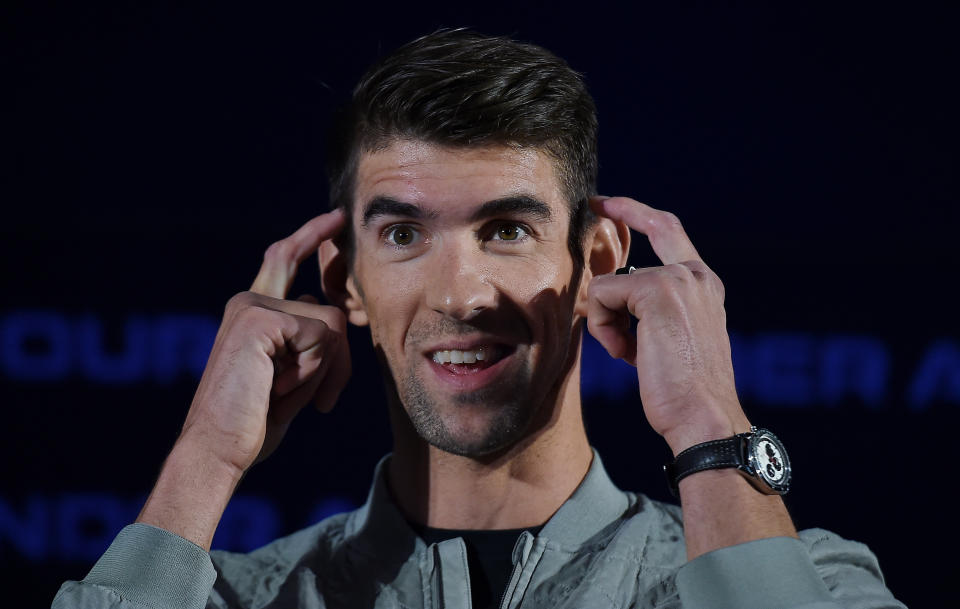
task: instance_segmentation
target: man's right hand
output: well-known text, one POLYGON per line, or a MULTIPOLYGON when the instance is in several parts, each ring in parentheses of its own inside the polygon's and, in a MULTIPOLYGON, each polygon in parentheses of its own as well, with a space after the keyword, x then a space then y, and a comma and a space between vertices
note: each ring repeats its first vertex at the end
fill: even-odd
POLYGON ((313 297, 285 300, 300 264, 325 241, 334 237, 344 225, 342 211, 335 211, 314 218, 289 237, 271 245, 266 252, 263 264, 249 292, 240 293, 230 300, 204 373, 187 417, 181 438, 185 441, 199 441, 213 450, 216 457, 244 472, 256 461, 266 458, 278 445, 292 420, 302 407, 313 399, 318 409, 325 412, 331 409, 350 376, 350 356, 346 333, 346 317, 337 307, 318 305, 313 297))
POLYGON ((295 415, 312 399, 319 410, 331 410, 350 375, 350 357, 346 333, 346 318, 339 308, 319 305, 313 297, 285 300, 300 264, 318 249, 321 243, 336 236, 344 225, 344 213, 338 210, 313 218, 291 236, 271 245, 250 291, 239 294, 230 300, 201 380, 180 435, 137 521, 169 530, 208 550, 217 524, 240 478, 253 463, 268 456, 278 445, 295 415))

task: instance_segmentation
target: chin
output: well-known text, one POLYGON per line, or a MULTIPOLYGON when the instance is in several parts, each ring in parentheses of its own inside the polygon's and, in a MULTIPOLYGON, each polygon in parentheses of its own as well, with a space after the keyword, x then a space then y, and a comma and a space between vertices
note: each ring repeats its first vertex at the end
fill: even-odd
POLYGON ((468 457, 482 457, 502 451, 516 444, 525 434, 532 418, 532 410, 517 403, 503 404, 492 413, 490 407, 471 405, 447 405, 454 412, 439 413, 436 405, 419 401, 405 401, 407 413, 416 432, 428 444, 448 453, 468 457))
POLYGON ((514 366, 496 382, 481 388, 465 391, 449 391, 426 382, 414 369, 398 379, 397 395, 416 434, 426 443, 445 452, 466 457, 483 457, 508 449, 522 439, 529 429, 540 401, 534 398, 530 366, 525 363, 514 366))

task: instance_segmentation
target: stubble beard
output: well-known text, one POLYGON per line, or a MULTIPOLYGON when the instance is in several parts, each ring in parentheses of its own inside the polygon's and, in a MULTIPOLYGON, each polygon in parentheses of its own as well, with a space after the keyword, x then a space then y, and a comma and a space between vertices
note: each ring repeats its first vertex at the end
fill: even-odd
POLYGON ((499 383, 490 387, 458 394, 453 399, 449 409, 466 408, 481 408, 490 410, 490 422, 479 432, 454 429, 455 420, 446 420, 457 415, 445 417, 439 400, 427 390, 421 378, 414 373, 408 374, 400 392, 400 399, 417 434, 429 444, 448 453, 469 457, 482 457, 509 447, 522 438, 529 427, 535 412, 534 404, 529 391, 531 365, 526 361, 512 380, 499 383))

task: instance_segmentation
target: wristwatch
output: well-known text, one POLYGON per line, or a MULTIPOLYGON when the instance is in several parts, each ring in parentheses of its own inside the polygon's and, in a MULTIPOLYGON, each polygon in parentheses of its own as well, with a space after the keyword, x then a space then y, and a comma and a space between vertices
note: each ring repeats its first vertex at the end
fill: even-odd
POLYGON ((785 494, 789 490, 792 474, 790 462, 783 444, 771 431, 753 426, 749 432, 737 434, 730 438, 697 444, 679 453, 673 462, 663 466, 671 489, 675 496, 679 496, 678 485, 680 480, 691 474, 710 469, 735 468, 758 490, 765 494, 785 494))

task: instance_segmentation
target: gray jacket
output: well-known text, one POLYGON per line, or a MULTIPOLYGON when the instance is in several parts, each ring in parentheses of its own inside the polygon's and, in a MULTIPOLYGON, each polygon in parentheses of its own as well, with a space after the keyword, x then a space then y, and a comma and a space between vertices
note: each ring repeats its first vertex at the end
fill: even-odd
MULTIPOLYGON (((904 608, 886 589, 876 559, 867 547, 819 529, 802 531, 799 539, 771 538, 713 551, 687 563, 679 508, 616 489, 596 454, 586 478, 535 538, 527 531, 518 538, 513 553, 514 569, 501 603, 501 608, 763 608, 904 608)), ((54 609, 101 608, 133 609, 242 608, 470 608, 471 598, 465 544, 458 538, 427 546, 409 527, 390 498, 384 477, 386 458, 377 467, 375 481, 365 504, 355 511, 333 517, 248 554, 208 552, 172 533, 137 523, 124 529, 82 582, 65 582, 53 602, 54 609)))

